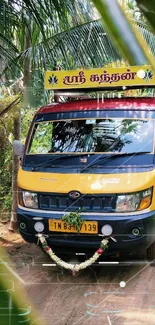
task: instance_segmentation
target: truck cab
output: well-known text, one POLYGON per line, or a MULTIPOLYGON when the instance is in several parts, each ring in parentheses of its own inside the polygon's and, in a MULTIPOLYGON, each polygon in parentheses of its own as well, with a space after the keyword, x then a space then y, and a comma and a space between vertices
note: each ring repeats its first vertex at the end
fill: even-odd
POLYGON ((100 100, 94 99, 76 100, 65 103, 56 103, 41 107, 36 114, 31 124, 24 147, 24 152, 18 174, 18 180, 19 196, 17 214, 19 229, 24 240, 31 243, 37 243, 37 236, 39 232, 45 235, 49 246, 58 254, 79 252, 90 254, 99 246, 101 235, 105 235, 109 229, 117 242, 111 241, 105 254, 114 256, 142 254, 147 251, 148 259, 153 259, 155 255, 155 158, 154 154, 155 140, 155 98, 117 98, 100 100), (70 212, 79 212, 84 222, 79 233, 62 221, 62 217, 70 212))

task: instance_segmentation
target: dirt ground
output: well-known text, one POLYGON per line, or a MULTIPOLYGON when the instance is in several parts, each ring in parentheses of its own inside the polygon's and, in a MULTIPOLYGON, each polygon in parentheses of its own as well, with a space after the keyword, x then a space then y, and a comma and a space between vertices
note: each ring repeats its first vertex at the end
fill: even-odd
POLYGON ((37 246, 25 243, 18 234, 11 233, 7 231, 8 224, 0 224, 0 244, 6 248, 18 274, 25 283, 25 287, 31 299, 32 303, 36 308, 43 323, 50 325, 105 325, 142 325, 155 324, 155 266, 151 265, 146 262, 135 261, 131 264, 106 265, 97 267, 92 267, 82 271, 75 277, 69 272, 53 266, 43 266, 43 264, 53 263, 37 246))

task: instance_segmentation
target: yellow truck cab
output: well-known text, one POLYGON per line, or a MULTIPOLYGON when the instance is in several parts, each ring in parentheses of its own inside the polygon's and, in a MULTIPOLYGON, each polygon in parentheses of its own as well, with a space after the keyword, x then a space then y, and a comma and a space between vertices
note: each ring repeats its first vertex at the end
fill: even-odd
POLYGON ((54 103, 40 108, 34 118, 28 133, 21 164, 18 175, 19 199, 17 214, 20 233, 26 242, 37 243, 39 233, 44 234, 49 245, 57 254, 82 253, 89 255, 97 249, 101 240, 100 235, 108 236, 108 232, 117 242, 111 240, 105 253, 107 255, 139 255, 147 252, 148 259, 155 259, 155 156, 154 152, 155 144, 155 98, 111 98, 102 100, 92 99, 76 100, 65 103, 54 103), (81 217, 84 221, 79 234, 61 219, 67 213, 80 211, 81 217))

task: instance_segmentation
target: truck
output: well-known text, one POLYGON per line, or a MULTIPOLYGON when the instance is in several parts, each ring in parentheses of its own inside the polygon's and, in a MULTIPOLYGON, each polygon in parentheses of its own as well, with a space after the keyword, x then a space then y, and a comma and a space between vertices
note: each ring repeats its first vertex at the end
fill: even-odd
MULTIPOLYGON (((80 253, 90 256, 98 247, 102 236, 116 239, 110 241, 104 256, 122 257, 127 256, 138 256, 146 254, 148 260, 153 260, 155 256, 155 155, 154 151, 155 145, 155 97, 120 97, 116 98, 91 98, 72 100, 65 102, 51 103, 40 108, 35 115, 31 124, 24 147, 18 174, 18 203, 17 216, 20 233, 24 240, 30 243, 37 243, 39 234, 44 234, 49 245, 57 255, 80 253), (79 212, 83 223, 78 233, 75 228, 63 221, 63 216, 79 212)), ((139 67, 135 74, 140 81, 138 85, 131 77, 130 84, 128 79, 118 82, 117 87, 140 87, 144 86, 144 68, 139 67)), ((61 71, 56 71, 54 76, 47 78, 48 86, 58 88, 61 71)), ((82 88, 79 79, 72 79, 70 88, 82 88)), ((107 78, 103 85, 106 89, 113 86, 107 78)), ((154 79, 150 78, 150 87, 154 87, 154 79)), ((63 77, 66 83, 64 87, 68 86, 69 79, 63 77)), ((114 75, 106 71, 106 77, 114 75)))

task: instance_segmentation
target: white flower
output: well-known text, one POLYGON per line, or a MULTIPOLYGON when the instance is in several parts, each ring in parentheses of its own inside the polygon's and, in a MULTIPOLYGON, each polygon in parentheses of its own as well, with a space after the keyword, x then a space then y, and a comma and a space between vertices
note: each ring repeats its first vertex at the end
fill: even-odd
MULTIPOLYGON (((81 264, 76 264, 74 265, 66 262, 62 260, 57 256, 56 255, 50 247, 50 250, 47 252, 53 261, 60 266, 65 267, 63 268, 68 269, 77 272, 81 270, 82 269, 84 269, 94 263, 99 257, 101 255, 96 252, 95 251, 94 255, 84 262, 80 263, 81 264)), ((45 243, 47 244, 45 237, 41 234, 38 234, 38 238, 42 244, 45 243)), ((101 242, 102 244, 106 246, 108 244, 108 240, 107 239, 103 239, 101 242)))

